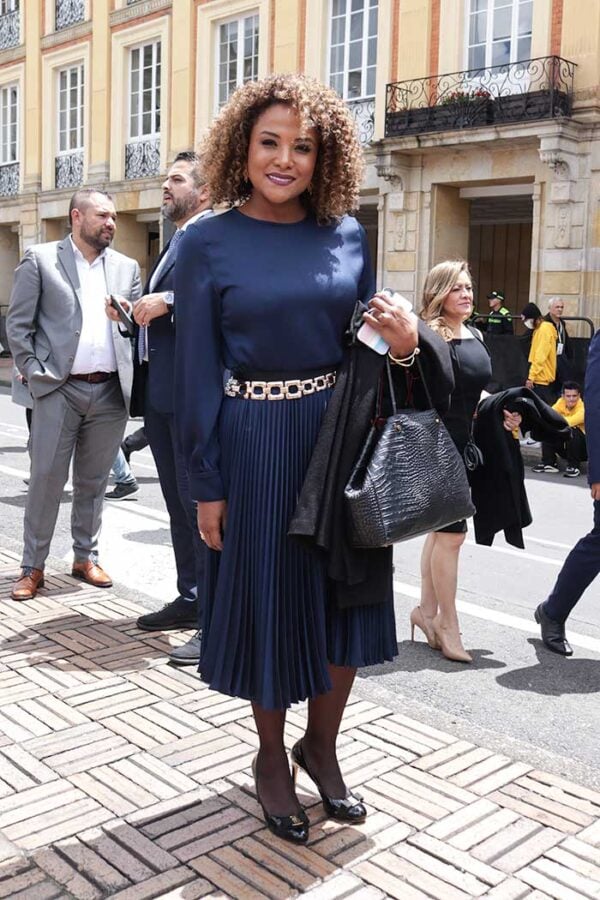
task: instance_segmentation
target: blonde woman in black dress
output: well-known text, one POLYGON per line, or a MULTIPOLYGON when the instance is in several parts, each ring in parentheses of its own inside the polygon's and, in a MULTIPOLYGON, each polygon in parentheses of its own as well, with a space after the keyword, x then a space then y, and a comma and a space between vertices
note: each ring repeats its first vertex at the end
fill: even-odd
MULTIPOLYGON (((473 312, 473 289, 468 264, 462 260, 450 260, 438 264, 428 274, 423 290, 421 318, 449 344, 455 379, 448 412, 442 417, 461 455, 470 437, 472 420, 485 386, 490 382, 492 374, 490 356, 478 331, 464 324, 473 312)), ((456 606, 456 597, 459 554, 467 532, 466 520, 462 520, 428 535, 423 548, 421 560, 421 603, 411 612, 411 626, 421 628, 431 648, 440 649, 447 659, 468 663, 472 662, 472 656, 463 648, 456 606)), ((520 423, 521 416, 504 410, 504 427, 512 432, 520 423)))

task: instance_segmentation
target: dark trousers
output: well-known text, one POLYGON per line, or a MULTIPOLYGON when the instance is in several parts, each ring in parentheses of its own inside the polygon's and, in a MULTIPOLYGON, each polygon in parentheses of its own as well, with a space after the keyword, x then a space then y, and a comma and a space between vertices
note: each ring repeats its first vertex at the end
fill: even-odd
POLYGON ((555 393, 552 385, 546 385, 534 383, 533 390, 537 396, 549 405, 552 406, 556 400, 558 395, 555 393))
POLYGON ((146 391, 145 416, 145 430, 158 472, 160 485, 170 518, 170 527, 177 572, 177 588, 180 595, 188 599, 198 596, 200 612, 203 605, 199 590, 204 583, 205 547, 199 536, 195 504, 190 497, 187 472, 176 438, 173 414, 159 412, 152 407, 146 391))
POLYGON ((556 461, 556 456, 566 459, 569 466, 577 468, 581 462, 587 459, 587 449, 585 436, 579 428, 570 428, 569 437, 565 439, 557 438, 548 442, 542 442, 542 463, 546 465, 554 465, 556 461))
POLYGON ((594 527, 588 534, 581 538, 571 551, 565 561, 550 595, 544 606, 547 615, 556 622, 564 623, 584 592, 600 572, 600 501, 594 501, 594 527))
POLYGON ((139 451, 145 448, 149 442, 146 435, 144 426, 143 426, 125 437, 122 443, 122 448, 131 454, 131 453, 139 451))

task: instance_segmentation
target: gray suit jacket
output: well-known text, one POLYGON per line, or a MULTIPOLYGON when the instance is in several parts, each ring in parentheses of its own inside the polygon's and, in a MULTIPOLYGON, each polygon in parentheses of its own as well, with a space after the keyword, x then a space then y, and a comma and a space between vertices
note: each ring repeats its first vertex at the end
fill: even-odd
MULTIPOLYGON (((82 323, 81 292, 71 241, 68 237, 61 241, 35 245, 28 249, 16 270, 6 323, 7 335, 11 352, 18 369, 26 379, 33 398, 39 398, 61 386, 68 378, 78 346, 82 323)), ((136 261, 108 248, 105 255, 105 274, 108 293, 114 293, 134 302, 141 296, 142 290, 139 266, 136 261)), ((129 408, 133 375, 132 342, 120 333, 117 323, 111 322, 119 378, 126 407, 129 408)))

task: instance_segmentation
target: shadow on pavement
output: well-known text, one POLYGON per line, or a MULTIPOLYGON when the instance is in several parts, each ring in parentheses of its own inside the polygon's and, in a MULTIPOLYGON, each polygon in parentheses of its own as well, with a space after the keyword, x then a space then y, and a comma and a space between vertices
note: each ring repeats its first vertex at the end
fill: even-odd
MULTIPOLYGON (((12 506, 24 509, 26 505, 28 488, 24 482, 22 487, 23 493, 17 496, 8 496, 0 497, 0 502, 12 506)), ((62 504, 72 502, 72 494, 68 491, 64 491, 59 502, 62 504)))
POLYGON ((489 658, 493 651, 487 649, 467 647, 468 651, 473 656, 473 663, 469 664, 451 661, 444 657, 440 651, 433 650, 424 642, 415 642, 407 640, 398 643, 397 648, 398 655, 393 662, 358 670, 357 677, 369 677, 380 674, 388 674, 395 671, 414 672, 427 670, 451 674, 466 672, 474 668, 481 669, 492 669, 503 668, 507 665, 503 661, 489 658))
POLYGON ((122 534, 122 537, 126 540, 136 543, 160 545, 167 546, 171 546, 171 534, 169 528, 160 528, 155 530, 128 532, 122 534))
POLYGON ((27 452, 27 447, 23 445, 17 446, 4 446, 0 447, 0 453, 6 454, 19 453, 23 453, 27 452))
POLYGON ((600 692, 600 660, 565 658, 546 649, 540 639, 529 638, 528 642, 534 649, 538 658, 538 664, 511 671, 498 676, 496 680, 500 686, 512 690, 533 692, 543 695, 561 696, 567 694, 586 694, 600 692))

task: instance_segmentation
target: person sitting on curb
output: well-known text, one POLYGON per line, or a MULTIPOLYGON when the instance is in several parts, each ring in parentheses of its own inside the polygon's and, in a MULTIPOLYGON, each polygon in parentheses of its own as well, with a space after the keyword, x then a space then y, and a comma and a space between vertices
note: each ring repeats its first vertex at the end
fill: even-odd
POLYGON ((552 407, 565 418, 569 426, 569 437, 542 442, 542 462, 533 467, 532 471, 538 473, 558 473, 557 456, 567 461, 567 466, 564 472, 564 477, 572 478, 580 475, 580 463, 587 459, 587 450, 585 434, 584 416, 585 412, 580 385, 572 380, 564 383, 561 396, 552 407))

